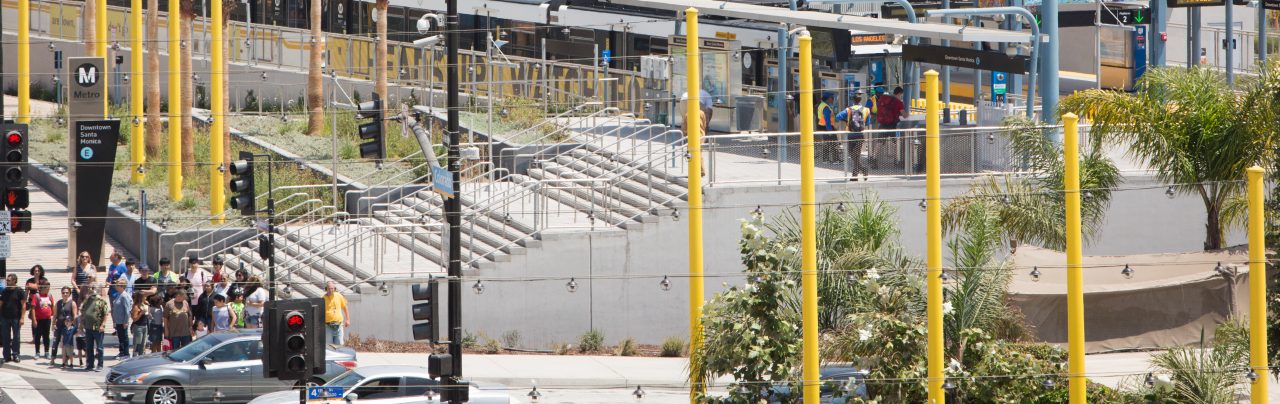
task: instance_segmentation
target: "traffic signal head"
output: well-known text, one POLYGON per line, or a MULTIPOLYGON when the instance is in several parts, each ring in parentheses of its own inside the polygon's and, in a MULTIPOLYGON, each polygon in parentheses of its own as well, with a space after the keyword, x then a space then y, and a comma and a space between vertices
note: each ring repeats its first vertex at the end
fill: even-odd
POLYGON ((358 128, 358 136, 366 142, 360 143, 359 150, 362 158, 381 160, 386 157, 384 139, 384 115, 382 102, 378 94, 374 93, 371 101, 361 103, 358 107, 358 116, 363 119, 372 119, 372 121, 360 124, 358 128))
POLYGON ((10 209, 25 209, 29 207, 29 191, 25 188, 9 188, 4 191, 3 199, 0 204, 10 209))
POLYGON ((30 232, 32 228, 32 214, 30 211, 22 210, 17 210, 10 212, 10 228, 12 233, 23 233, 30 232))
POLYGON ((287 311, 283 318, 284 330, 285 366, 285 370, 289 372, 305 372, 307 368, 306 352, 307 344, 305 333, 307 320, 303 314, 299 311, 287 311))
POLYGON ((323 323, 323 311, 324 303, 323 298, 268 301, 265 307, 263 336, 265 353, 263 357, 265 376, 288 380, 307 380, 313 376, 322 374, 326 371, 323 323))
POLYGON ((240 154, 240 159, 230 163, 229 168, 232 178, 229 183, 229 187, 232 193, 232 197, 230 203, 231 207, 240 211, 242 215, 251 216, 256 213, 255 199, 254 170, 254 162, 252 152, 241 151, 240 154))
POLYGON ((434 343, 439 342, 441 328, 440 307, 443 303, 439 291, 438 281, 431 279, 428 283, 412 285, 412 299, 416 302, 412 307, 412 316, 414 321, 422 321, 422 323, 416 323, 412 325, 412 332, 415 340, 427 340, 434 343))
POLYGON ((24 124, 5 124, 0 126, 0 134, 3 134, 3 139, 0 139, 0 155, 4 156, 0 164, 3 168, 3 178, 0 178, 4 189, 19 188, 26 188, 28 180, 25 171, 27 167, 28 157, 28 126, 24 124))

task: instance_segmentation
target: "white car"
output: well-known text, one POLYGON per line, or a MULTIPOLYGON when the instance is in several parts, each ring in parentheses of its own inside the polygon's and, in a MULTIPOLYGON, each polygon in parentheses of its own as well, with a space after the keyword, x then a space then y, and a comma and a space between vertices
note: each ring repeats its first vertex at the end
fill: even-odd
MULTIPOLYGON (((379 365, 355 368, 334 378, 319 389, 325 390, 324 398, 318 399, 309 396, 308 403, 344 404, 352 403, 387 404, 414 403, 440 403, 439 383, 429 377, 427 368, 418 366, 400 365, 379 365)), ((469 387, 469 404, 511 404, 511 400, 504 387, 479 387, 473 384, 469 387)), ((300 398, 298 390, 269 393, 252 400, 249 404, 289 404, 298 403, 300 398)))

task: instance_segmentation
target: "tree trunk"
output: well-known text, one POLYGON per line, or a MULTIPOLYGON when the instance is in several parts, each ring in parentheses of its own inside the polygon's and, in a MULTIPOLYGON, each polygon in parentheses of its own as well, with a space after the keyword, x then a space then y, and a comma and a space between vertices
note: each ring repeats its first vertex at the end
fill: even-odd
MULTIPOLYGON (((222 69, 224 73, 223 84, 223 92, 224 96, 222 101, 224 113, 230 116, 231 112, 229 99, 232 95, 230 88, 231 77, 229 67, 230 52, 224 50, 222 69)), ((231 20, 232 14, 235 12, 239 2, 235 0, 223 0, 223 25, 224 39, 229 40, 229 36, 225 36, 231 20)), ((223 131, 223 157, 222 161, 227 164, 231 161, 230 134, 231 126, 224 120, 223 131)), ((224 42, 224 49, 230 49, 233 45, 229 46, 224 42)), ((213 100, 213 102, 218 102, 218 100, 213 100)))
POLYGON ((375 91, 383 101, 383 109, 392 109, 388 102, 387 75, 388 66, 387 45, 387 15, 389 0, 377 0, 376 5, 378 16, 376 27, 377 34, 375 52, 375 91))
POLYGON ((306 89, 307 99, 308 116, 307 135, 316 136, 321 134, 324 124, 324 110, 322 90, 322 75, 321 66, 323 62, 323 49, 321 41, 322 0, 310 0, 311 40, 307 90, 306 89))
POLYGON ((1221 215, 1221 204, 1214 202, 1207 202, 1205 206, 1206 208, 1206 239, 1204 245, 1206 251, 1218 250, 1223 248, 1224 240, 1223 228, 1220 217, 1221 215))
POLYGON ((162 150, 162 128, 159 61, 158 14, 159 0, 148 0, 146 23, 146 45, 147 49, 144 80, 146 88, 146 134, 145 143, 147 156, 157 156, 162 150))
POLYGON ((90 56, 95 54, 96 40, 96 16, 97 18, 96 2, 92 1, 85 1, 82 13, 81 36, 85 49, 84 55, 90 56))
POLYGON ((194 97, 192 49, 196 40, 193 36, 194 8, 195 4, 191 1, 182 1, 181 6, 181 28, 187 45, 181 48, 181 67, 182 73, 179 78, 181 80, 182 90, 180 105, 181 111, 181 126, 182 130, 181 143, 181 157, 183 176, 193 175, 195 166, 194 151, 194 130, 192 116, 192 109, 194 97))

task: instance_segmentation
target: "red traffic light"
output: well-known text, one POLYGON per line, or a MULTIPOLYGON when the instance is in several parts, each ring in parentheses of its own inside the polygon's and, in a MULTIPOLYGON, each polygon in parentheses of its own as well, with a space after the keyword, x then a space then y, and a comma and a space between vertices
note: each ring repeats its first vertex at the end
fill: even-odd
POLYGON ((23 136, 20 132, 16 131, 10 131, 6 134, 5 139, 9 147, 16 147, 20 145, 24 141, 23 136))
POLYGON ((30 211, 17 210, 19 211, 11 211, 10 226, 11 232, 16 233, 23 233, 31 231, 32 227, 32 216, 30 211))
POLYGON ((292 332, 296 332, 300 331, 304 328, 305 324, 305 319, 300 313, 296 312, 291 312, 286 315, 286 319, 285 323, 288 330, 292 332))
POLYGON ((13 188, 5 190, 3 204, 10 209, 25 209, 29 207, 29 191, 24 188, 13 188))

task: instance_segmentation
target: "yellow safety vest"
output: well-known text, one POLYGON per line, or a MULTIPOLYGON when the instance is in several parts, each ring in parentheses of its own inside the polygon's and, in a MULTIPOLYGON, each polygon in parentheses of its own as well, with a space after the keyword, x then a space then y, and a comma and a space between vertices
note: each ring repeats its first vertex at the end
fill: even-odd
POLYGON ((826 115, 831 112, 831 107, 827 103, 823 102, 819 104, 817 120, 818 125, 821 129, 825 129, 827 127, 828 123, 826 119, 826 115))

